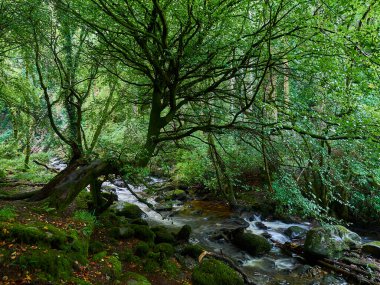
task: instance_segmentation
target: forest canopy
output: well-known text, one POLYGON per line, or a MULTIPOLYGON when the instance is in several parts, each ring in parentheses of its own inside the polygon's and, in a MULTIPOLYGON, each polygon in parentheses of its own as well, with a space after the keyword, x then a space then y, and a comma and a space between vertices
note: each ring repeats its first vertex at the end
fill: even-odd
MULTIPOLYGON (((31 158, 42 159, 59 157, 69 163, 66 169, 47 180, 41 189, 12 196, 2 195, 3 199, 47 200, 54 207, 63 208, 70 204, 81 191, 90 185, 96 210, 101 211, 112 202, 102 196, 100 185, 110 175, 122 176, 127 180, 136 181, 147 175, 157 174, 187 185, 198 185, 205 191, 226 200, 234 208, 258 191, 275 205, 277 212, 318 218, 332 216, 342 219, 373 221, 380 213, 380 101, 379 90, 380 52, 380 4, 377 0, 312 1, 275 0, 271 1, 231 0, 140 0, 130 1, 108 0, 19 0, 15 1, 1 0, 0 5, 0 158, 5 161, 18 158, 25 173, 33 173, 37 167, 31 158)), ((11 172, 4 167, 0 172, 0 178, 9 176, 11 172)))

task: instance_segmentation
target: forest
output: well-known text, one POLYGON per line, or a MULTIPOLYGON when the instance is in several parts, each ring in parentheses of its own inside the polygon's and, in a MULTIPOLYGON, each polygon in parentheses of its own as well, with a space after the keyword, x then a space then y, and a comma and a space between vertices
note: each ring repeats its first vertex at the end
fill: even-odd
POLYGON ((0 284, 32 284, 239 285, 380 284, 380 2, 375 0, 0 0, 0 284))

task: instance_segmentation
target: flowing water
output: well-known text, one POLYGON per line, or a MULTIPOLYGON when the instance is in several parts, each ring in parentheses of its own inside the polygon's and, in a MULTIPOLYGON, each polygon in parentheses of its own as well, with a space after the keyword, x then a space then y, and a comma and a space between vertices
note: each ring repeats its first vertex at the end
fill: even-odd
MULTIPOLYGON (((183 204, 178 201, 178 204, 174 204, 171 212, 163 215, 149 208, 146 204, 139 202, 135 196, 125 187, 119 187, 124 185, 121 180, 112 182, 107 181, 101 186, 105 189, 112 189, 118 196, 118 202, 117 206, 121 207, 124 202, 132 203, 138 206, 143 210, 150 225, 164 225, 170 228, 177 229, 186 224, 192 227, 191 243, 199 243, 208 250, 226 255, 233 259, 241 266, 244 271, 256 284, 265 285, 326 285, 333 284, 340 285, 349 284, 337 276, 327 276, 319 270, 303 264, 298 256, 292 256, 284 255, 277 247, 273 246, 270 252, 264 256, 254 257, 239 249, 230 243, 223 240, 216 240, 211 238, 216 231, 224 226, 226 221, 234 215, 226 205, 217 202, 207 201, 191 201, 183 204)), ((283 232, 291 226, 298 226, 307 229, 311 226, 307 223, 298 223, 290 224, 279 221, 271 221, 263 220, 258 216, 246 216, 238 218, 243 218, 249 225, 246 231, 259 235, 263 234, 270 235, 272 240, 283 243, 291 240, 283 232)), ((139 186, 127 185, 139 196, 147 198, 148 202, 153 205, 157 204, 153 197, 146 195, 144 186, 139 186)), ((58 159, 53 159, 49 164, 54 168, 61 171, 67 166, 58 159)), ((156 178, 151 178, 150 183, 152 184, 164 182, 156 178)))
MULTIPOLYGON (((193 230, 191 240, 192 243, 200 243, 208 250, 218 253, 222 253, 230 257, 236 261, 256 284, 265 285, 295 285, 340 284, 338 285, 349 284, 337 276, 326 276, 333 279, 327 280, 325 275, 319 270, 303 264, 298 256, 292 256, 284 255, 277 247, 273 246, 271 251, 266 255, 258 257, 253 257, 236 247, 230 243, 223 240, 214 240, 211 238, 214 232, 223 227, 226 220, 234 215, 230 211, 226 205, 210 201, 193 201, 181 204, 174 205, 170 215, 163 219, 162 215, 151 209, 146 205, 140 202, 129 192, 127 188, 117 186, 109 182, 105 182, 103 186, 111 187, 116 190, 119 200, 119 206, 124 202, 136 204, 146 213, 146 218, 151 225, 163 225, 174 228, 179 228, 186 224, 191 226, 193 230)), ((291 240, 283 233, 289 226, 298 226, 307 229, 311 226, 307 223, 288 224, 281 221, 269 221, 263 220, 258 216, 248 217, 242 217, 250 224, 246 231, 256 234, 269 234, 273 240, 283 243, 291 240)), ((129 185, 137 195, 144 196, 145 187, 129 185)), ((154 205, 157 204, 153 198, 148 198, 148 202, 154 205)), ((161 182, 158 180, 153 180, 154 183, 161 182)))

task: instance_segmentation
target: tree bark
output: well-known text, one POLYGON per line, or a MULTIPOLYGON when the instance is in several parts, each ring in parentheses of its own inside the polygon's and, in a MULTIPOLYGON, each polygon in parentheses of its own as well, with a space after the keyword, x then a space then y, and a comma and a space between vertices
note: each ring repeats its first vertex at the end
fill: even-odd
POLYGON ((31 201, 39 201, 47 199, 50 205, 58 209, 63 209, 70 204, 85 187, 92 184, 101 176, 117 172, 117 169, 108 162, 101 160, 96 160, 86 164, 81 164, 77 163, 70 165, 55 177, 43 188, 29 199, 31 201))

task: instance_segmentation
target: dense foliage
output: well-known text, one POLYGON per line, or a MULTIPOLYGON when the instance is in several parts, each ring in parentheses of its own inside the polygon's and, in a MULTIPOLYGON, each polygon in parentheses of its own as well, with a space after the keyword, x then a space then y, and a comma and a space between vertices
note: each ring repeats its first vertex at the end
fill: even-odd
MULTIPOLYGON (((82 1, 46 0, 11 1, 2 0, 0 26, 0 156, 3 161, 16 157, 24 171, 36 171, 30 160, 30 156, 43 152, 63 157, 72 165, 89 165, 97 159, 111 162, 118 172, 129 178, 148 173, 140 169, 148 166, 152 173, 170 176, 179 183, 202 186, 203 190, 221 196, 234 206, 241 200, 263 199, 258 203, 275 203, 277 214, 286 215, 293 214, 317 218, 333 216, 345 219, 372 221, 380 214, 379 83, 379 3, 370 0, 328 1, 296 1, 290 0, 256 1, 215 0, 209 1, 192 0, 184 1, 157 0, 147 1, 92 0, 82 1)), ((5 179, 12 171, 3 164, 0 179, 5 179)))

